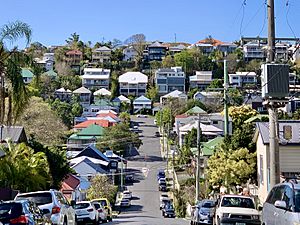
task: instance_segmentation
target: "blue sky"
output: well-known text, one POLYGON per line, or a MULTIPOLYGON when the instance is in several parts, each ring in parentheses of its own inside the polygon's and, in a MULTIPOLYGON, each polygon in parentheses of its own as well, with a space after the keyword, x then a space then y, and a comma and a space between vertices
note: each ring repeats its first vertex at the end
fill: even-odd
MULTIPOLYGON (((144 33, 148 40, 174 41, 174 34, 177 34, 177 41, 193 43, 210 35, 217 39, 225 41, 233 41, 239 39, 241 34, 245 36, 256 36, 261 33, 261 37, 267 35, 267 22, 263 30, 265 14, 264 0, 246 0, 246 6, 244 6, 244 18, 242 4, 243 0, 83 0, 10 0, 0 0, 1 5, 0 26, 10 21, 19 20, 29 23, 33 30, 33 41, 38 41, 47 46, 52 45, 64 44, 66 39, 74 32, 78 33, 83 41, 91 40, 93 44, 97 41, 117 39, 124 40, 133 34, 144 33)), ((300 0, 295 0, 275 0, 276 10, 276 35, 281 37, 286 36, 290 37, 294 36, 287 24, 286 14, 290 24, 296 35, 300 37, 300 23, 296 23, 300 18, 300 0), (285 4, 289 2, 289 9, 285 4)))

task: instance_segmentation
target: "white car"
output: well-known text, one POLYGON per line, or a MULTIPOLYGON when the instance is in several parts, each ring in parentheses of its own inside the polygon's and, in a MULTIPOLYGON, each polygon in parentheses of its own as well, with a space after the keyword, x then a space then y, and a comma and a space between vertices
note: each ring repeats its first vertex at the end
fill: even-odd
POLYGON ((108 222, 107 213, 103 206, 101 205, 102 204, 96 201, 92 201, 92 203, 95 208, 98 212, 98 221, 102 223, 104 222, 108 222))
POLYGON ((160 201, 162 201, 168 199, 169 199, 168 194, 161 194, 160 197, 160 201))
POLYGON ((158 181, 158 183, 159 185, 163 183, 166 183, 166 178, 160 178, 158 181))
POLYGON ((35 203, 43 212, 48 218, 50 218, 53 225, 74 225, 76 224, 76 220, 75 211, 71 206, 67 200, 62 193, 56 190, 52 190, 46 191, 41 191, 25 193, 19 193, 15 198, 15 200, 27 199, 35 203))
POLYGON ((77 222, 80 223, 92 223, 95 225, 98 223, 98 217, 99 219, 98 212, 91 202, 89 201, 80 201, 82 202, 77 202, 74 207, 77 217, 77 222))
POLYGON ((124 190, 122 194, 124 199, 131 199, 132 197, 132 192, 128 190, 125 191, 124 190))
POLYGON ((139 114, 136 116, 139 118, 147 118, 147 115, 139 114))
POLYGON ((257 209, 256 211, 254 200, 252 197, 237 195, 222 195, 217 207, 215 215, 215 224, 217 225, 226 224, 245 225, 249 224, 254 225, 260 225, 261 223, 260 218, 260 214, 257 209))

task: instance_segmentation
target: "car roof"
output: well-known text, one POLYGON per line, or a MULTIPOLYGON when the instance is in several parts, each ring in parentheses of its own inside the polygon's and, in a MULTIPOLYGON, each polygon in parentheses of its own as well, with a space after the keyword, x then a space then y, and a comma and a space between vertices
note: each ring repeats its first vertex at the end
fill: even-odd
POLYGON ((228 195, 223 195, 222 198, 225 197, 234 197, 241 198, 245 198, 254 199, 250 196, 238 195, 232 195, 226 194, 228 195))
POLYGON ((17 196, 21 196, 31 194, 47 193, 50 193, 54 191, 57 192, 56 190, 49 190, 45 191, 38 191, 32 192, 18 193, 17 196))
POLYGON ((280 183, 274 186, 274 187, 283 186, 288 186, 292 188, 293 188, 294 185, 294 189, 300 190, 300 184, 296 183, 288 182, 283 182, 285 183, 280 183))

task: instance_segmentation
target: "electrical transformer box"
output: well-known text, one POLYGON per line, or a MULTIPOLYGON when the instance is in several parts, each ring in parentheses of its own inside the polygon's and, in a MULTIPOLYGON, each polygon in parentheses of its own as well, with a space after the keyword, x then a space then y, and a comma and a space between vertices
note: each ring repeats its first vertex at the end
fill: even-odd
POLYGON ((283 99, 289 96, 289 66, 286 64, 263 64, 261 67, 262 71, 261 75, 262 95, 263 99, 283 99))

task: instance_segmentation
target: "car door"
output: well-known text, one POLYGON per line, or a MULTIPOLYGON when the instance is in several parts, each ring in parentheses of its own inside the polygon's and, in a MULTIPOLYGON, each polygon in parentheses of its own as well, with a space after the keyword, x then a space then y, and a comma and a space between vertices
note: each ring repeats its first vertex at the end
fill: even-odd
POLYGON ((62 197, 65 204, 65 208, 66 207, 69 220, 69 224, 71 225, 75 225, 75 211, 68 201, 64 196, 62 193, 60 193, 62 197))
POLYGON ((283 188, 278 187, 274 187, 270 192, 265 202, 263 207, 262 218, 263 222, 267 225, 274 225, 276 224, 277 216, 277 209, 274 205, 275 201, 277 200, 281 200, 282 195, 280 195, 281 191, 283 188))
POLYGON ((276 220, 276 225, 289 224, 293 223, 295 221, 288 221, 293 219, 294 210, 293 206, 294 192, 292 188, 288 186, 285 186, 282 197, 282 200, 286 202, 287 208, 287 210, 277 208, 278 218, 277 222, 276 220))

